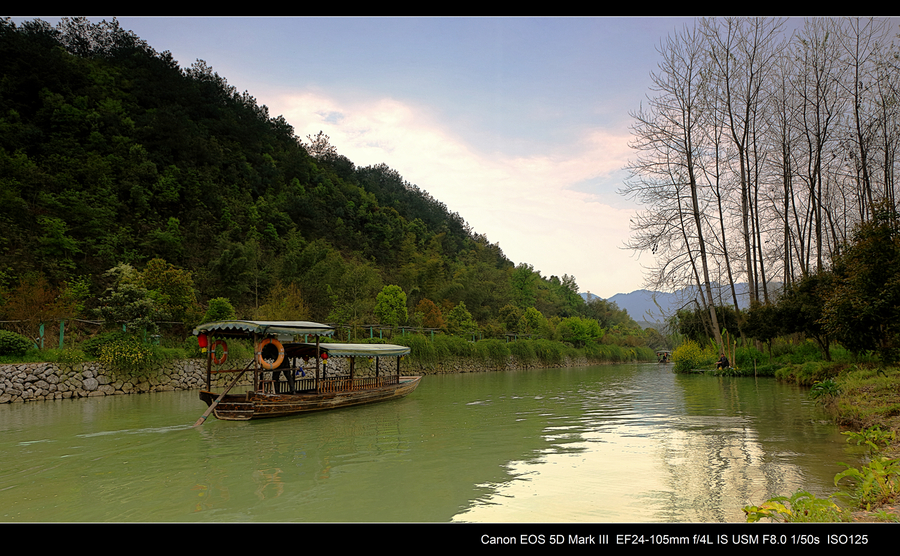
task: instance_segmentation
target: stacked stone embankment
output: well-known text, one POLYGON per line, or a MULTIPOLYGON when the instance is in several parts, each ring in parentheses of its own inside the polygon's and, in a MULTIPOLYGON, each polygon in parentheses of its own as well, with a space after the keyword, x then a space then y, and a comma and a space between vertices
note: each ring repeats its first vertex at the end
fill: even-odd
MULTIPOLYGON (((132 375, 108 369, 98 362, 87 362, 71 364, 45 363, 0 364, 0 403, 7 403, 78 398, 100 396, 197 389, 205 387, 206 373, 205 361, 187 359, 169 361, 152 370, 132 375)), ((219 375, 216 379, 217 384, 224 383, 229 375, 219 375)))
MULTIPOLYGON (((169 360, 156 368, 142 373, 130 374, 106 368, 99 362, 84 362, 71 364, 53 363, 0 364, 0 403, 9 403, 80 398, 99 396, 200 389, 206 387, 206 361, 199 359, 169 360)), ((452 358, 428 365, 419 365, 406 359, 401 365, 402 375, 420 375, 514 370, 526 368, 511 357, 504 362, 488 362, 471 358, 452 358)), ((333 359, 327 365, 327 376, 349 375, 347 360, 333 359)), ((213 374, 213 389, 218 390, 233 380, 234 374, 213 374)), ((354 370, 356 376, 374 375, 374 365, 370 362, 361 362, 354 370)), ((585 360, 567 360, 556 367, 581 366, 592 364, 585 360)), ((247 373, 238 384, 245 385, 252 383, 252 373, 247 373)), ((396 368, 384 366, 380 372, 393 373, 396 368)), ((243 368, 248 362, 233 362, 236 368, 243 368)))

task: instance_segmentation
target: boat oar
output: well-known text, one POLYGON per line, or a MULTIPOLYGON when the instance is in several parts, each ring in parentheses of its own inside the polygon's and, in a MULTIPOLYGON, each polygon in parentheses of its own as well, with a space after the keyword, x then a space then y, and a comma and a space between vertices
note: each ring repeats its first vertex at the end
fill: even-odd
POLYGON ((217 405, 225 396, 237 383, 253 362, 252 360, 237 376, 219 396, 209 407, 192 427, 194 428, 202 425, 217 405))

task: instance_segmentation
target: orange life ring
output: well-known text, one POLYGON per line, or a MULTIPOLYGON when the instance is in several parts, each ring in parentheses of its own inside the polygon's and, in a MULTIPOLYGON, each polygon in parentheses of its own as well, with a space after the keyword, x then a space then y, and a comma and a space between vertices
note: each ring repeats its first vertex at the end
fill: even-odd
POLYGON ((258 344, 256 356, 258 362, 264 369, 271 370, 280 366, 284 359, 285 354, 283 345, 275 338, 267 338, 258 344), (262 358, 262 350, 269 344, 274 345, 278 350, 278 357, 272 364, 262 358))
POLYGON ((227 360, 228 354, 228 348, 227 343, 223 340, 217 340, 212 344, 211 349, 211 354, 213 362, 217 365, 223 364, 227 360), (216 352, 219 345, 221 345, 223 350, 222 358, 220 360, 217 356, 216 352))

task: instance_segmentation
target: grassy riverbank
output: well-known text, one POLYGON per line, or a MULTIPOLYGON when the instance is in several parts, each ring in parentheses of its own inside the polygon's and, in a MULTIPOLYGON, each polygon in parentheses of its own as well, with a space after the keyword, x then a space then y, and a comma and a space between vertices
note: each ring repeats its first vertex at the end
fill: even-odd
POLYGON ((810 386, 810 397, 820 402, 834 421, 842 427, 849 443, 867 451, 865 464, 855 468, 849 467, 835 477, 835 486, 840 489, 832 497, 840 496, 845 509, 840 513, 834 513, 831 499, 802 498, 799 503, 787 505, 786 511, 793 509, 792 515, 782 514, 771 518, 792 521, 835 521, 900 522, 900 367, 885 367, 873 362, 860 363, 809 361, 804 363, 786 365, 777 369, 775 375, 778 379, 810 386))
POLYGON ((576 347, 563 342, 541 339, 520 339, 507 342, 497 339, 487 339, 471 342, 457 336, 442 335, 436 336, 432 339, 420 334, 415 334, 392 338, 389 342, 410 347, 410 358, 413 365, 425 368, 432 367, 451 357, 472 359, 490 368, 504 368, 512 356, 519 367, 551 367, 563 365, 568 361, 584 360, 590 363, 615 363, 635 361, 655 361, 655 352, 647 347, 630 347, 592 342, 588 342, 582 347, 576 347))

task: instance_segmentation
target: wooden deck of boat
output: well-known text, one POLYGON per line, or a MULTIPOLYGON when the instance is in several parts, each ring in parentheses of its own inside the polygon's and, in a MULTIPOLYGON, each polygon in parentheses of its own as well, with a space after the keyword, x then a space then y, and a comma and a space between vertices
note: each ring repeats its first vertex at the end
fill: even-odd
MULTIPOLYGON (((281 394, 252 392, 226 395, 215 408, 213 413, 218 420, 245 420, 294 415, 366 404, 404 397, 417 389, 421 376, 413 377, 401 377, 399 383, 391 383, 377 388, 336 390, 323 392, 306 392, 281 394)), ((204 391, 199 395, 209 406, 219 396, 212 392, 204 391)))

